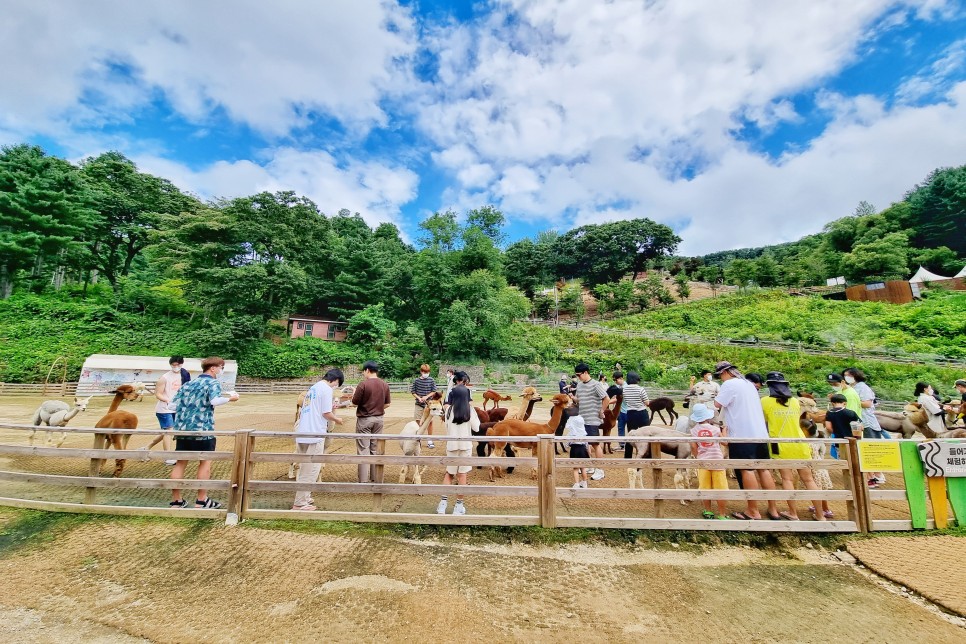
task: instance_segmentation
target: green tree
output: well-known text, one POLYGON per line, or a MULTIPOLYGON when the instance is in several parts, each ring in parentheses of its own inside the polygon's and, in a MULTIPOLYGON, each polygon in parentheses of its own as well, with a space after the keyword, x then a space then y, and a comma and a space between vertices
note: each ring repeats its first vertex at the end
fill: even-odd
POLYGON ((691 291, 687 274, 682 272, 675 276, 675 285, 678 296, 681 300, 686 302, 691 295, 691 291))
POLYGON ((771 256, 766 254, 756 260, 754 267, 755 280, 758 285, 765 288, 777 286, 780 280, 780 268, 778 262, 771 256))
POLYGON ((908 273, 908 239, 904 233, 892 233, 876 241, 855 246, 852 252, 842 257, 842 265, 846 278, 852 282, 860 282, 874 280, 904 279, 908 273))
POLYGON ((647 219, 632 220, 582 226, 567 232, 557 240, 555 251, 558 263, 557 270, 564 277, 578 277, 583 279, 591 286, 602 283, 618 281, 628 273, 632 273, 634 279, 644 270, 649 262, 659 257, 672 253, 681 241, 670 228, 647 219))
POLYGON ((502 244, 505 239, 505 235, 502 230, 506 223, 506 219, 503 213, 491 205, 487 205, 480 208, 470 210, 467 214, 467 228, 476 228, 484 235, 490 239, 496 246, 502 244))
POLYGON ((911 253, 910 262, 910 268, 917 266, 922 266, 931 271, 941 275, 955 275, 961 270, 964 264, 964 260, 960 259, 954 251, 944 245, 939 247, 927 249, 915 250, 911 253))
POLYGON ((460 227, 457 221, 457 214, 451 210, 443 213, 437 212, 421 222, 418 227, 423 231, 418 240, 423 246, 430 247, 441 252, 448 252, 456 249, 456 244, 460 236, 460 227))
POLYGON ((755 261, 746 259, 736 259, 729 263, 724 273, 724 278, 727 283, 737 286, 741 290, 745 289, 754 282, 756 277, 755 268, 755 261))
POLYGON ((347 338, 349 342, 374 347, 380 351, 396 331, 396 324, 385 315, 385 306, 381 303, 366 307, 350 318, 347 328, 347 338))
POLYGON ((577 325, 582 321, 586 310, 583 299, 583 290, 580 282, 575 282, 565 286, 561 291, 559 301, 559 307, 561 312, 568 313, 573 317, 577 325))
POLYGON ((910 226, 914 231, 912 239, 917 246, 931 248, 946 245, 961 256, 966 256, 966 165, 953 168, 944 168, 936 170, 929 175, 924 183, 911 191, 906 198, 910 206, 910 226))

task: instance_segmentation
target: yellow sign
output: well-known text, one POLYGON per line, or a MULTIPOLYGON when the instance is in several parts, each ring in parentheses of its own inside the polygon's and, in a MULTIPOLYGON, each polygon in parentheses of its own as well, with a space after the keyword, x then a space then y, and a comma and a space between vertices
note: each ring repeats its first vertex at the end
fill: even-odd
POLYGON ((857 442, 859 455, 860 468, 861 472, 901 472, 902 468, 899 443, 895 441, 883 440, 861 440, 857 442))

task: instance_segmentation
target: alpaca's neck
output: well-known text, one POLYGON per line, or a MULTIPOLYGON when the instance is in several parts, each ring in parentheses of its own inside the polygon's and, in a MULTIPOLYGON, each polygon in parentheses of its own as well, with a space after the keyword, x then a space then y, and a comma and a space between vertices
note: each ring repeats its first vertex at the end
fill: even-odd
POLYGON ((530 399, 526 407, 526 411, 523 414, 523 418, 524 420, 528 419, 531 415, 536 402, 536 399, 530 399))
POLYGON ((522 399, 518 413, 520 419, 524 418, 528 411, 528 410, 532 409, 533 400, 522 399))
POLYGON ((116 393, 115 396, 107 413, 111 413, 117 410, 124 395, 120 393, 116 393))
POLYGON ((64 418, 64 422, 68 421, 77 415, 81 410, 79 407, 74 407, 65 414, 64 418))
POLYGON ((561 419, 563 414, 563 406, 559 405, 555 405, 552 411, 550 422, 545 426, 549 429, 548 433, 554 433, 559 425, 561 419))
POLYGON ((420 424, 417 434, 418 435, 424 434, 429 425, 432 421, 433 416, 429 407, 428 406, 424 412, 423 418, 420 424))

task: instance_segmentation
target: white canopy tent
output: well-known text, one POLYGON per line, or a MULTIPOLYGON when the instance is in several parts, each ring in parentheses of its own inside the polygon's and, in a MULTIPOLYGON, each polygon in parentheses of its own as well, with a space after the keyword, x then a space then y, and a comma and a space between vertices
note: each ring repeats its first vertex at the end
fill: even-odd
MULTIPOLYGON (((93 354, 85 360, 78 383, 77 394, 106 393, 123 384, 141 382, 152 388, 161 375, 170 370, 168 362, 170 357, 93 354)), ((237 361, 226 360, 225 368, 219 379, 225 392, 234 390, 237 376, 237 361)), ((188 370, 193 379, 201 374, 201 359, 186 357, 183 367, 188 370)))
POLYGON ((948 280, 952 278, 949 277, 941 276, 931 272, 920 266, 915 275, 909 279, 909 283, 917 283, 948 280))
POLYGON ((953 277, 958 278, 966 278, 966 266, 965 266, 953 277))

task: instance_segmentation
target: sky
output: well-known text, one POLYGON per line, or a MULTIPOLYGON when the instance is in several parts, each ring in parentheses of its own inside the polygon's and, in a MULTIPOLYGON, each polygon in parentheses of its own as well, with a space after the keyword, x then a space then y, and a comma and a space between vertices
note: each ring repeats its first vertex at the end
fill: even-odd
POLYGON ((669 225, 683 239, 678 252, 688 255, 792 241, 854 211, 862 200, 884 209, 938 168, 966 164, 966 9, 962 0, 684 0, 500 0, 449 3, 440 0, 214 1, 5 0, 0 42, 0 144, 32 143, 74 161, 116 149, 149 171, 206 200, 291 189, 312 199, 324 213, 359 212, 370 225, 393 221, 412 242, 419 237, 418 223, 434 212, 495 205, 507 216, 510 242, 545 230, 642 217, 669 225))

